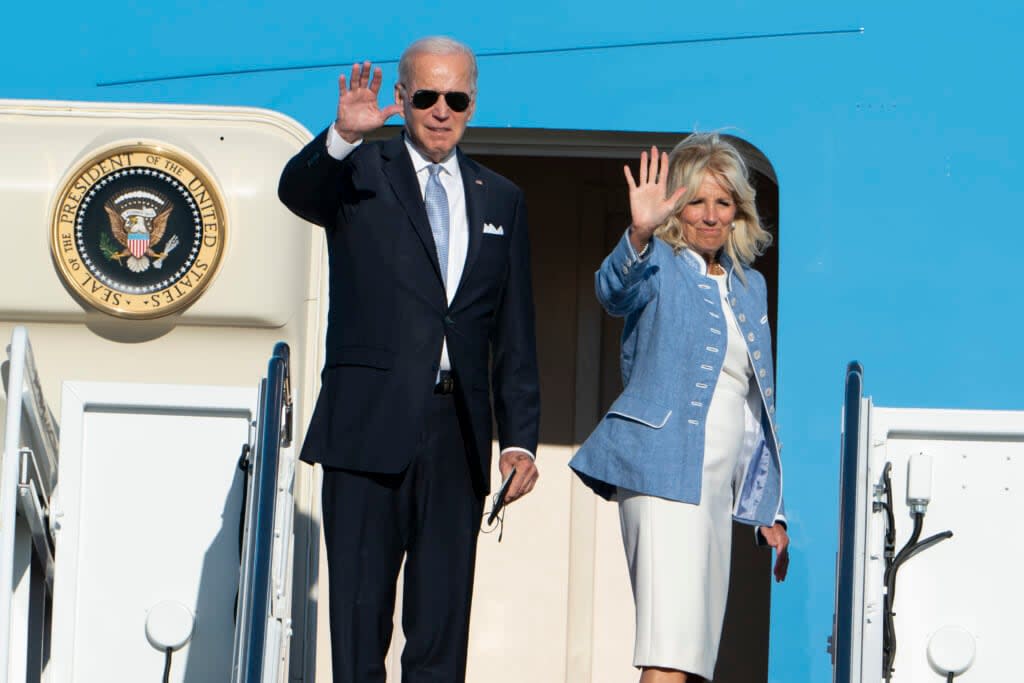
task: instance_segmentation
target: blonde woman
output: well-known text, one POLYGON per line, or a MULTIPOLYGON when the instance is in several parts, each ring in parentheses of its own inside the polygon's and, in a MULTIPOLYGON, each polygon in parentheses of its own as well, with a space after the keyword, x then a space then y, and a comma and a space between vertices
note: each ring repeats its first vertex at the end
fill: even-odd
POLYGON ((652 150, 641 155, 638 179, 625 167, 633 222, 596 274, 597 297, 611 315, 626 317, 620 358, 624 390, 569 465, 598 494, 617 501, 636 608, 635 666, 641 669, 640 683, 692 683, 713 677, 724 616, 729 577, 732 519, 756 527, 758 540, 776 548, 775 578, 783 581, 788 565, 788 544, 782 495, 782 473, 775 427, 774 377, 764 278, 750 264, 772 241, 760 224, 745 164, 737 149, 714 133, 686 137, 669 155, 652 150))

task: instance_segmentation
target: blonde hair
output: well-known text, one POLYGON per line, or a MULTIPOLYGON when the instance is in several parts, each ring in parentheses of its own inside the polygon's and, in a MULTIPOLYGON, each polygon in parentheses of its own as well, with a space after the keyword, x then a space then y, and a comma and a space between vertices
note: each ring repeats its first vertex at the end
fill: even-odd
MULTIPOLYGON (((677 144, 669 156, 668 186, 667 192, 670 196, 677 188, 685 186, 687 190, 677 204, 675 213, 654 233, 671 246, 676 253, 689 246, 686 242, 679 216, 683 207, 696 195, 706 174, 711 174, 732 194, 736 207, 734 227, 727 239, 724 250, 734 262, 738 261, 748 267, 773 241, 772 235, 762 227, 755 203, 756 192, 749 181, 746 163, 736 148, 717 133, 693 133, 677 144)), ((738 275, 745 281, 741 268, 738 275)))

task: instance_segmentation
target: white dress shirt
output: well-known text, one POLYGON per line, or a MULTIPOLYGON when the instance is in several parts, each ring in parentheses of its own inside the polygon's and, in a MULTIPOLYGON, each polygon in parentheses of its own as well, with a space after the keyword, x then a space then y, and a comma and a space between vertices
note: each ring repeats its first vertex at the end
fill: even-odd
MULTIPOLYGON (((468 250, 469 235, 464 186, 455 150, 439 163, 444 170, 438 175, 447 196, 449 208, 449 241, 448 268, 446 276, 446 288, 447 302, 451 304, 462 275, 468 250)), ((407 138, 403 137, 411 158, 421 193, 421 198, 425 196, 426 186, 429 175, 428 168, 433 162, 412 145, 407 138)), ((332 125, 328 130, 327 145, 328 154, 338 160, 345 159, 363 140, 350 144, 339 136, 332 125)), ((441 371, 451 371, 451 364, 447 347, 447 340, 444 338, 439 366, 441 371)))

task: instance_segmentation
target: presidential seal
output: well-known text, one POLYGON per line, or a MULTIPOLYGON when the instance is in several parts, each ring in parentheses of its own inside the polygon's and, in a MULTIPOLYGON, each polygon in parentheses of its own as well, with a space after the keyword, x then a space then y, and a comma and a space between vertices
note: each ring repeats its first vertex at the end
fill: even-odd
POLYGON ((216 186, 197 163, 181 153, 159 145, 138 144, 122 146, 96 155, 76 168, 57 196, 52 215, 51 248, 59 274, 69 289, 89 306, 116 317, 134 319, 149 319, 180 311, 198 299, 215 274, 225 246, 226 230, 223 203, 216 186))

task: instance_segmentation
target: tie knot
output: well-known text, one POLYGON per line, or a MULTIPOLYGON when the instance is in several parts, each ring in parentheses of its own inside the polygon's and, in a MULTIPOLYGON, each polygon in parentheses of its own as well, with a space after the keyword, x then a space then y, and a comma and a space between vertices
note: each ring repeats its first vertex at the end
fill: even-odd
POLYGON ((439 164, 432 164, 427 167, 431 176, 437 178, 439 174, 443 169, 443 166, 439 164))

